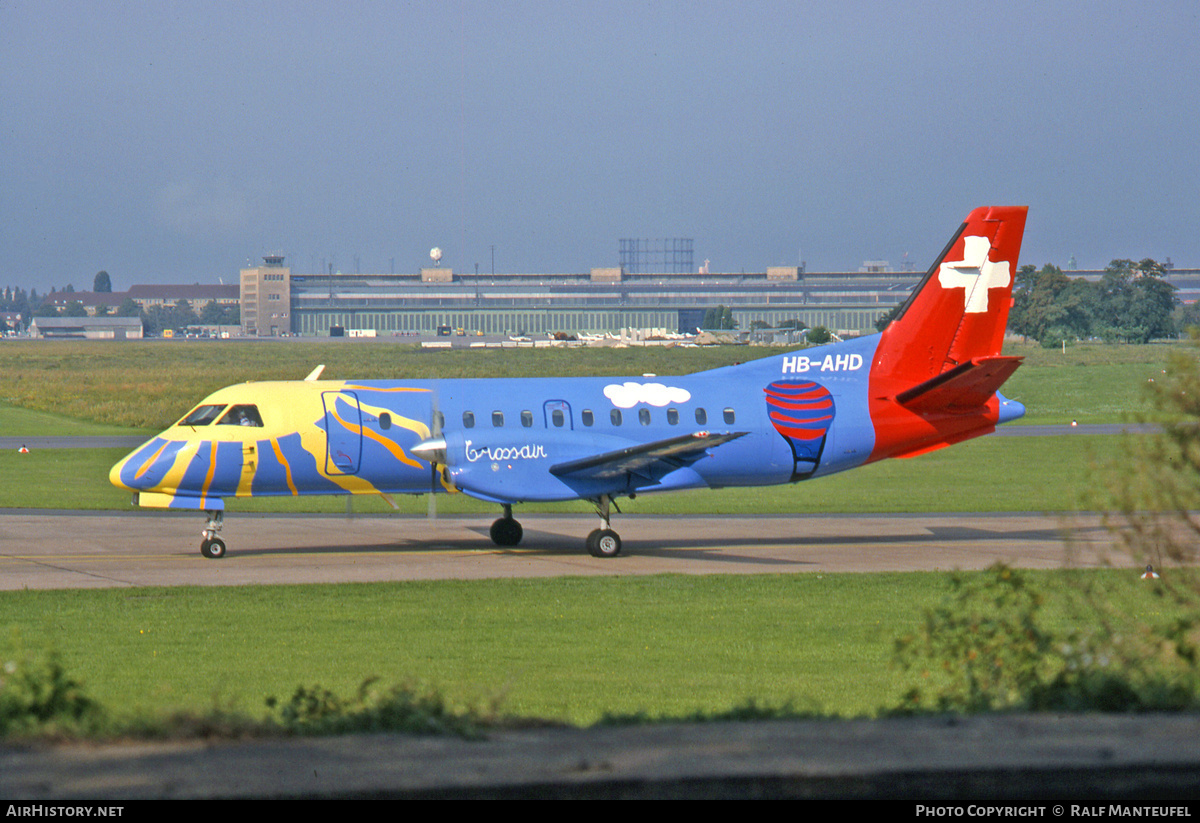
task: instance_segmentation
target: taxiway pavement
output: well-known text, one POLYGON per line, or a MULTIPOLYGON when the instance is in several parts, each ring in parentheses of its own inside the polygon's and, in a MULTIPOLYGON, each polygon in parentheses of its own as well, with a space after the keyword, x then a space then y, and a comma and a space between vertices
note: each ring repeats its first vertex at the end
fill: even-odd
POLYGON ((210 561, 199 554, 203 514, 155 512, 98 513, 9 510, 0 512, 0 590, 189 585, 282 584, 589 575, 844 572, 981 569, 999 561, 1025 568, 1056 568, 1068 563, 1097 566, 1108 559, 1109 537, 1098 516, 1018 513, 719 516, 669 516, 625 515, 613 520, 625 543, 622 557, 596 559, 585 553, 584 537, 599 521, 586 514, 522 515, 525 537, 519 548, 498 548, 487 538, 492 516, 442 516, 433 521, 418 515, 228 515, 222 535, 230 548, 225 558, 210 561))

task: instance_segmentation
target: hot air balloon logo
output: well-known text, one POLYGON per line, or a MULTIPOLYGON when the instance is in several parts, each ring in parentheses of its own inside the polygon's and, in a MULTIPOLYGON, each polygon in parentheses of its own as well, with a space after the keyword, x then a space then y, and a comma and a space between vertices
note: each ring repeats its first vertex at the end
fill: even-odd
POLYGON ((791 446, 797 464, 796 469, 798 473, 810 473, 815 468, 825 441, 826 435, 835 415, 835 405, 831 393, 824 386, 812 381, 777 381, 764 388, 769 419, 774 427, 791 446))

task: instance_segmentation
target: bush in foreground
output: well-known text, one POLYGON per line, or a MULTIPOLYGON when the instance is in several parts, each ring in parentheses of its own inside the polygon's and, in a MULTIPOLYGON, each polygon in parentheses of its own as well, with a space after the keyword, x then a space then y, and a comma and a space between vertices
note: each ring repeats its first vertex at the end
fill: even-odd
MULTIPOLYGON (((927 610, 917 630, 896 640, 895 659, 902 670, 918 675, 918 682, 903 695, 897 712, 1080 711, 1135 712, 1192 710, 1200 707, 1200 666, 1191 634, 1196 622, 1190 617, 1176 617, 1164 625, 1154 626, 1123 619, 1119 612, 1120 593, 1077 587, 1064 593, 1067 608, 1079 619, 1053 621, 1046 616, 1046 599, 1025 574, 998 563, 982 573, 953 575, 951 591, 940 605, 927 610)), ((1155 581, 1152 596, 1162 596, 1163 590, 1155 581)))

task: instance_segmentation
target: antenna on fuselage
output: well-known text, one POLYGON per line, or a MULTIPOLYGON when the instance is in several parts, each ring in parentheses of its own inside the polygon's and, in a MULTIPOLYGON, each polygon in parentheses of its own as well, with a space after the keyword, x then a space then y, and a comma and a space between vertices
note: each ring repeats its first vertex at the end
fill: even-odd
POLYGON ((304 382, 314 382, 318 380, 326 365, 323 364, 318 366, 314 369, 304 378, 304 382))

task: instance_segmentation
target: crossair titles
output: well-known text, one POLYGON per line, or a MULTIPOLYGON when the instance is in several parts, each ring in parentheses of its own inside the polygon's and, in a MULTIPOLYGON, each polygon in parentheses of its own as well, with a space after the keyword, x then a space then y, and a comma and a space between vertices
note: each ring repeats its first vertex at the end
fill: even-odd
POLYGON ((520 446, 506 447, 473 447, 471 439, 465 442, 466 459, 473 463, 485 458, 491 461, 508 461, 546 458, 547 454, 543 446, 539 444, 525 444, 520 446))

